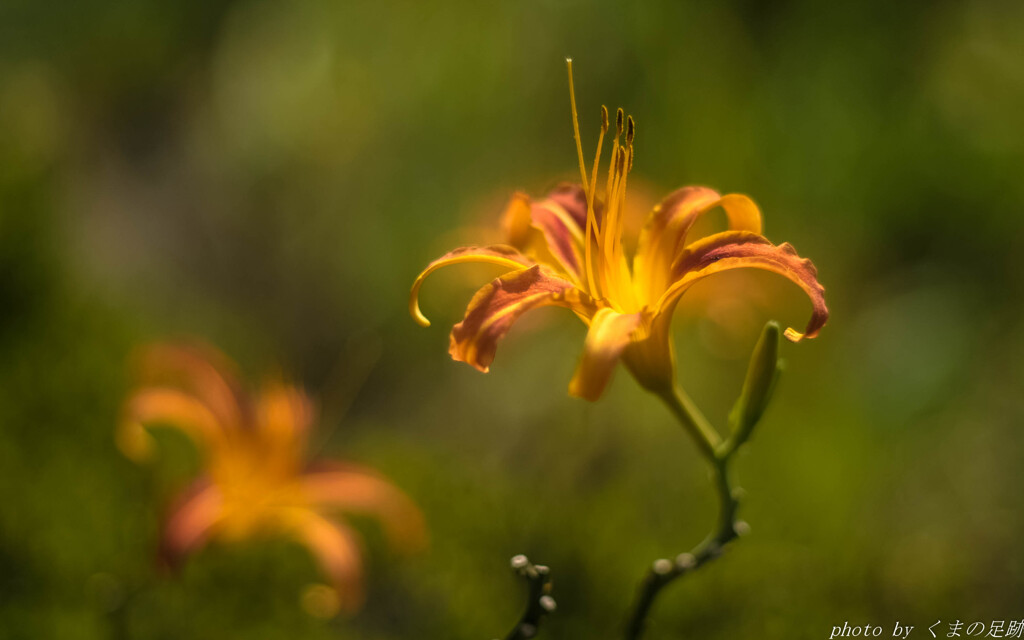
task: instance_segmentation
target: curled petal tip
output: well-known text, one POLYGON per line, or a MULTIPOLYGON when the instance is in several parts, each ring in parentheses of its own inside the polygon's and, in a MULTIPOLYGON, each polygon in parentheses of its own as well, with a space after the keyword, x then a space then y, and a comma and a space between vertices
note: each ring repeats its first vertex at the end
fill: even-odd
POLYGON ((570 396, 586 400, 592 402, 598 401, 603 393, 603 389, 599 392, 595 392, 594 390, 583 386, 575 380, 573 380, 568 387, 568 393, 570 396))
POLYGON ((121 427, 115 437, 115 444, 122 454, 134 462, 140 464, 150 461, 154 455, 154 449, 152 437, 147 434, 142 426, 134 422, 128 422, 121 427))
POLYGON ((792 328, 787 328, 784 333, 784 336, 790 341, 795 343, 799 342, 805 337, 811 338, 815 336, 810 335, 806 335, 792 328))
POLYGON ((432 325, 428 318, 422 313, 417 304, 410 305, 410 312, 415 322, 422 327, 428 327, 432 325))
POLYGON ((459 340, 454 334, 454 329, 452 334, 449 337, 449 354, 454 361, 466 363, 482 373, 488 373, 490 361, 484 362, 477 356, 478 350, 474 347, 468 347, 459 340))
POLYGON ((422 312, 419 306, 418 297, 419 287, 422 281, 418 279, 414 284, 410 292, 409 305, 409 312, 415 322, 422 327, 429 327, 431 323, 422 312))
POLYGON ((477 361, 472 361, 456 351, 460 350, 460 347, 453 346, 450 350, 450 354, 453 360, 459 362, 463 362, 470 365, 475 369, 482 373, 489 373, 489 365, 485 365, 477 361))
POLYGON ((306 613, 314 617, 326 620, 335 617, 341 610, 348 614, 355 613, 352 606, 353 601, 342 598, 340 593, 334 588, 324 584, 310 584, 303 592, 301 596, 301 604, 306 613))
POLYGON ((530 261, 513 247, 505 245, 495 245, 490 247, 464 247, 453 251, 430 263, 418 276, 411 287, 409 301, 409 308, 410 314, 417 323, 424 327, 430 326, 430 321, 421 313, 418 302, 420 289, 426 277, 435 271, 443 267, 454 264, 470 262, 475 262, 495 264, 512 269, 521 269, 529 265, 530 261))

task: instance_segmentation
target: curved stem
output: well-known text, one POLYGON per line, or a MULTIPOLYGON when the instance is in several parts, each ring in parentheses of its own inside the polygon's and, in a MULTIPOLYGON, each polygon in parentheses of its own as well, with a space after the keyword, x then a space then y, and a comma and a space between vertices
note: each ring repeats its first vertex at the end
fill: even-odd
POLYGON ((726 545, 738 536, 737 528, 738 492, 733 486, 729 464, 735 449, 724 445, 719 435, 682 390, 660 395, 697 444, 698 448, 708 461, 719 502, 718 522, 714 530, 690 552, 681 554, 673 561, 661 559, 654 562, 641 584, 640 591, 629 618, 625 634, 626 640, 638 640, 643 634, 648 614, 661 590, 671 582, 721 555, 726 545))
POLYGON ((542 617, 555 609, 555 602, 549 594, 551 589, 551 579, 548 567, 531 563, 525 555, 517 555, 511 559, 511 567, 526 580, 528 588, 527 606, 520 619, 506 637, 506 640, 525 640, 533 638, 537 635, 542 617))

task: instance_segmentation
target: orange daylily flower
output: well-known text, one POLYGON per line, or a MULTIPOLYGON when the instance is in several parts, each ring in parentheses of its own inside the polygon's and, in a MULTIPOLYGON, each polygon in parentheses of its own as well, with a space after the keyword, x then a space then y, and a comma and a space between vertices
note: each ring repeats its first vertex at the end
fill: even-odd
POLYGON ((129 457, 140 462, 153 456, 154 441, 148 430, 156 426, 175 427, 189 436, 203 454, 205 473, 177 500, 164 525, 162 547, 167 560, 177 561, 213 540, 228 542, 265 535, 288 537, 308 547, 329 579, 339 607, 351 613, 363 603, 363 569, 358 535, 337 516, 342 513, 369 515, 379 520, 392 545, 399 550, 413 550, 425 544, 425 527, 420 511, 405 494, 374 470, 350 464, 308 463, 304 457, 313 416, 311 401, 302 391, 277 381, 266 382, 258 396, 245 394, 231 373, 231 364, 216 351, 173 345, 158 345, 145 350, 140 357, 142 385, 127 399, 117 434, 118 447, 129 457))
POLYGON ((452 328, 449 351, 453 358, 486 372, 493 360, 498 342, 525 312, 545 305, 570 308, 588 327, 583 354, 569 388, 570 394, 595 401, 602 393, 620 359, 643 386, 657 393, 670 392, 674 383, 674 356, 670 338, 671 318, 682 295, 699 280, 729 269, 756 268, 778 273, 800 286, 812 302, 812 315, 803 332, 790 328, 784 334, 792 341, 815 337, 828 319, 828 310, 814 264, 798 256, 790 244, 774 245, 762 235, 761 211, 745 194, 722 195, 707 187, 684 187, 667 195, 649 214, 630 260, 622 249, 627 180, 633 165, 635 122, 619 108, 603 199, 597 196, 598 169, 605 135, 610 129, 608 111, 602 106, 602 121, 595 160, 588 176, 580 140, 570 61, 569 68, 570 95, 581 183, 561 185, 538 202, 519 192, 512 197, 503 219, 508 244, 459 248, 430 263, 416 278, 410 293, 410 313, 423 327, 430 324, 418 307, 418 293, 426 277, 444 266, 468 262, 490 263, 510 270, 480 289, 472 299, 462 321, 452 328), (725 211, 730 229, 701 238, 690 238, 690 230, 699 218, 718 209, 725 211))

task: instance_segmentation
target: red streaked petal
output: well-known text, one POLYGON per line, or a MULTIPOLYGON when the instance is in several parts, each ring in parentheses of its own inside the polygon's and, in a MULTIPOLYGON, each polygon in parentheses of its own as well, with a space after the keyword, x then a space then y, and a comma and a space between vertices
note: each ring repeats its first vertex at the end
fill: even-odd
POLYGON ((623 351, 631 342, 633 334, 641 325, 642 319, 639 313, 621 314, 609 308, 601 308, 592 318, 585 342, 583 355, 568 390, 571 395, 594 401, 601 396, 609 381, 623 351))
POLYGON ((650 302, 667 288, 670 281, 668 272, 680 234, 680 229, 688 219, 692 225, 694 212, 721 198, 720 193, 709 188, 696 186, 678 189, 670 194, 654 207, 641 231, 633 263, 634 277, 646 301, 650 302))
MULTIPOLYGON (((567 224, 571 233, 581 241, 586 232, 588 206, 587 201, 587 194, 579 184, 566 182, 558 185, 547 194, 544 201, 556 205, 556 210, 567 224)), ((593 204, 594 208, 595 234, 599 231, 602 225, 604 213, 604 204, 596 199, 593 204)))
POLYGON ((300 482, 304 496, 320 511, 335 508, 345 512, 372 516, 378 519, 388 538, 397 549, 413 551, 424 546, 427 538, 426 529, 422 514, 410 498, 384 477, 371 470, 350 465, 331 470, 309 471, 301 477, 300 482))
POLYGON ((586 196, 579 185, 564 183, 556 187, 544 199, 533 201, 523 193, 515 193, 503 216, 503 224, 509 243, 537 262, 562 273, 576 284, 581 284, 583 277, 583 238, 586 226, 587 209, 586 196))
POLYGON ((552 305, 570 308, 583 315, 590 316, 595 311, 592 299, 569 282, 544 272, 538 264, 529 268, 514 272, 498 278, 479 290, 470 302, 463 320, 454 327, 451 333, 449 352, 455 360, 465 362, 484 372, 488 370, 496 352, 497 344, 521 315, 534 308, 552 305))
POLYGON ((672 193, 656 206, 642 231, 634 264, 637 280, 644 288, 647 300, 651 302, 667 288, 671 281, 667 270, 685 249, 690 229, 699 218, 719 207, 726 212, 730 231, 747 231, 760 235, 762 227, 760 211, 756 205, 749 197, 739 194, 720 195, 714 190, 704 187, 684 187, 672 193))
POLYGON ((695 282, 715 273, 738 268, 758 268, 782 275, 799 286, 808 296, 812 304, 812 315, 803 333, 790 328, 785 331, 786 337, 795 343, 804 337, 814 338, 827 321, 829 313, 824 298, 824 287, 818 282, 816 268, 810 260, 801 258, 792 246, 787 243, 775 246, 762 236, 751 232, 727 231, 707 237, 688 246, 673 266, 672 271, 675 280, 657 303, 658 313, 674 308, 675 301, 695 282))
POLYGON ((455 250, 430 263, 419 275, 414 282, 410 292, 409 307, 410 313, 421 326, 429 326, 430 322, 420 311, 418 303, 418 294, 424 280, 433 272, 443 267, 455 264, 473 262, 496 264, 511 269, 517 270, 533 265, 532 261, 512 246, 504 245, 493 245, 486 247, 466 247, 455 250))
POLYGON ((575 225, 576 229, 582 232, 586 229, 587 209, 586 194, 581 185, 570 183, 561 183, 547 194, 546 198, 552 201, 568 214, 569 218, 575 225))
POLYGON ((554 199, 548 198, 531 206, 531 218, 534 226, 542 233, 548 250, 565 272, 576 282, 580 282, 582 278, 583 248, 583 232, 577 225, 577 221, 554 199))

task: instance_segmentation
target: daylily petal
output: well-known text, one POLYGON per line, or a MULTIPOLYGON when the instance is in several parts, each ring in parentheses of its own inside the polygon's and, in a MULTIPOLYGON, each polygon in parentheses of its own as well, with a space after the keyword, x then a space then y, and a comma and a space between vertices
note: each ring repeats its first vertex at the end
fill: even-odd
POLYGON ((785 331, 786 337, 795 343, 804 337, 813 338, 825 324, 829 314, 824 297, 824 287, 818 282, 816 268, 810 260, 800 258, 790 244, 772 245, 765 237, 749 232, 728 231, 713 235, 691 244, 676 261, 672 270, 675 280, 661 297, 657 306, 658 314, 670 313, 679 297, 695 282, 715 273, 737 268, 758 268, 782 275, 801 287, 808 296, 812 304, 812 315, 803 333, 790 328, 785 331))
MULTIPOLYGON (((678 233, 665 233, 670 224, 681 219, 692 218, 692 213, 719 199, 721 194, 709 188, 696 186, 678 189, 667 196, 653 209, 640 233, 633 266, 637 282, 646 283, 653 278, 664 279, 663 272, 670 262, 665 265, 665 257, 670 254, 676 243, 678 233)), ((652 290, 662 290, 652 286, 652 290)))
POLYGON ((418 303, 418 294, 424 280, 433 272, 443 267, 455 264, 471 262, 489 263, 517 270, 533 265, 533 261, 522 254, 514 247, 506 245, 494 245, 486 247, 466 247, 455 250, 430 263, 419 275, 413 284, 410 292, 409 307, 410 313, 419 324, 425 327, 430 325, 429 320, 420 311, 418 303))
POLYGON ((265 471, 278 473, 284 475, 296 473, 300 467, 306 444, 306 436, 313 419, 314 410, 311 402, 305 394, 297 388, 278 382, 267 382, 258 398, 256 409, 256 421, 265 471))
POLYGON ((717 191, 704 187, 684 187, 667 196, 654 210, 641 233, 634 264, 637 282, 643 283, 645 300, 652 302, 670 285, 669 268, 685 248, 689 231, 697 219, 720 206, 727 215, 730 231, 747 231, 757 234, 761 234, 761 216, 757 205, 746 196, 738 194, 719 195, 717 191))
MULTIPOLYGON (((582 232, 586 229, 587 207, 586 194, 580 184, 561 183, 547 195, 547 199, 551 200, 567 213, 577 229, 582 232)), ((595 203, 596 208, 599 203, 595 203)), ((596 216, 599 211, 595 211, 596 216)))
POLYGON ((135 393, 125 404, 123 415, 116 437, 117 445, 127 457, 140 461, 149 458, 153 452, 153 437, 147 432, 148 425, 159 424, 177 428, 188 435, 200 449, 215 449, 223 445, 225 436, 223 427, 209 407, 198 399, 179 390, 166 388, 150 388, 135 393))
MULTIPOLYGON (((581 185, 573 183, 561 183, 546 195, 544 202, 551 202, 558 205, 557 211, 567 214, 569 222, 568 226, 573 236, 579 239, 581 244, 580 251, 583 251, 582 239, 586 232, 587 211, 588 209, 587 196, 581 185)), ((592 234, 597 235, 602 225, 604 214, 604 206, 602 202, 596 200, 593 204, 595 228, 592 234)), ((566 220, 565 216, 560 215, 561 219, 566 220)))
MULTIPOLYGON (((578 203, 574 202, 572 192, 556 191, 550 197, 531 205, 531 218, 534 226, 542 232, 548 250, 562 268, 578 284, 584 276, 582 271, 583 259, 583 237, 585 227, 580 226, 575 214, 569 212, 562 203, 573 205, 578 213, 578 203)), ((586 215, 586 204, 584 199, 583 208, 583 224, 585 225, 586 215)))
POLYGON ((531 199, 527 194, 520 192, 515 192, 511 198, 502 217, 502 224, 508 244, 521 251, 525 249, 529 242, 531 234, 531 199))
POLYGON ((174 565, 184 556, 196 550, 205 544, 220 518, 223 501, 222 495, 218 488, 207 480, 200 480, 189 491, 178 499, 176 506, 172 509, 163 530, 161 546, 161 555, 174 565))
POLYGON ((675 361, 674 347, 671 338, 671 318, 672 312, 670 308, 659 315, 644 314, 642 326, 635 332, 639 339, 632 340, 623 352, 621 357, 623 363, 642 387, 659 394, 672 390, 674 383, 675 361))
POLYGON ((421 512, 409 498, 393 484, 371 470, 349 465, 331 470, 311 471, 303 475, 300 481, 303 493, 316 509, 336 508, 346 512, 374 516, 379 519, 383 528, 389 539, 396 548, 413 551, 421 548, 426 543, 426 527, 421 512))
POLYGON ((454 327, 451 333, 449 352, 455 360, 465 362, 486 373, 494 357, 498 341, 505 335, 517 319, 525 312, 538 307, 552 305, 570 308, 582 315, 591 316, 596 309, 591 298, 572 284, 541 269, 540 264, 499 277, 479 290, 470 302, 463 320, 454 327))
POLYGON ((602 394, 624 349, 630 344, 634 333, 641 325, 642 319, 639 313, 621 314, 609 308, 601 308, 592 318, 584 346, 584 353, 569 387, 569 394, 593 401, 598 399, 602 394))
POLYGON ((241 422, 240 390, 231 361, 218 350, 207 345, 155 344, 141 350, 138 357, 139 378, 142 385, 178 388, 196 397, 208 406, 219 422, 227 428, 232 428, 241 422))
POLYGON ((534 262, 545 265, 561 273, 576 284, 581 284, 585 275, 583 271, 584 250, 583 237, 585 233, 587 209, 586 196, 580 186, 564 182, 553 190, 542 200, 534 202, 524 193, 514 194, 503 216, 502 222, 508 242, 529 257, 534 262))
POLYGON ((287 528, 292 536, 307 547, 314 556, 321 568, 329 577, 333 587, 338 591, 340 607, 349 613, 353 613, 361 607, 365 599, 363 584, 363 568, 360 547, 357 535, 348 527, 331 521, 310 511, 302 511, 287 528))

